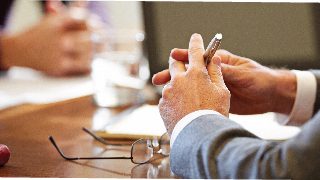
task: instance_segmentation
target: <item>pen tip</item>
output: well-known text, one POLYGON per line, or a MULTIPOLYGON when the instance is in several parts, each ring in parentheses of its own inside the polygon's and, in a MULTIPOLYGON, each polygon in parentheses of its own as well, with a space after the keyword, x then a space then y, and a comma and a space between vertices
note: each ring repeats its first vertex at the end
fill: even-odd
POLYGON ((222 38, 222 34, 221 33, 217 33, 215 36, 215 37, 217 40, 221 40, 222 38))

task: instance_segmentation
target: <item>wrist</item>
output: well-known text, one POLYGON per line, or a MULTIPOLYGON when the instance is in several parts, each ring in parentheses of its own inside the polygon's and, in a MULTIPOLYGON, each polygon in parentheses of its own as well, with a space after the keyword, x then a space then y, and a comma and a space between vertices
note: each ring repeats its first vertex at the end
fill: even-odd
POLYGON ((0 37, 0 71, 6 70, 9 68, 7 67, 6 66, 4 62, 4 58, 5 59, 3 56, 4 47, 5 47, 3 40, 3 36, 1 34, 0 37))
POLYGON ((25 66, 25 63, 21 57, 22 57, 24 56, 23 52, 29 50, 25 47, 22 47, 23 42, 24 41, 19 39, 19 36, 2 36, 1 40, 0 38, 1 48, 1 69, 7 70, 8 69, 13 66, 25 66))
POLYGON ((295 101, 297 90, 297 80, 296 75, 292 72, 288 70, 276 70, 275 81, 275 95, 274 93, 275 102, 273 111, 276 112, 284 114, 290 114, 291 111, 293 107, 295 101))
POLYGON ((8 69, 13 65, 14 56, 13 58, 14 54, 15 56, 14 49, 18 48, 15 45, 15 39, 14 37, 2 36, 1 41, 1 51, 2 49, 1 56, 1 69, 7 70, 8 69))

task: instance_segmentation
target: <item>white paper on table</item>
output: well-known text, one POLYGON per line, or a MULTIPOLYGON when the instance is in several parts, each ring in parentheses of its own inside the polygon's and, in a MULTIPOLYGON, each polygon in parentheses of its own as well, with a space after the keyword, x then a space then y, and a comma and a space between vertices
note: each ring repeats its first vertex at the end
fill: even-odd
MULTIPOLYGON (((159 136, 163 134, 166 130, 158 110, 158 106, 154 105, 145 105, 136 109, 131 113, 106 127, 104 130, 104 133, 99 130, 99 135, 106 137, 117 138, 114 136, 125 137, 124 135, 135 137, 138 135, 142 137, 146 135, 149 136, 159 136)), ((252 133, 263 139, 270 140, 284 140, 290 138, 294 136, 300 132, 300 128, 291 126, 283 126, 278 124, 275 120, 275 113, 264 113, 266 114, 246 115, 238 115, 230 114, 230 119, 236 122, 252 133)), ((101 117, 100 121, 103 121, 103 117, 101 117)))
POLYGON ((27 103, 33 103, 40 104, 51 103, 65 100, 83 96, 93 94, 93 84, 91 80, 90 76, 74 77, 66 77, 60 78, 50 77, 43 74, 39 72, 26 68, 22 68, 14 67, 9 70, 6 75, 0 77, 0 110, 12 106, 27 103))
POLYGON ((293 126, 283 126, 278 123, 275 119, 276 117, 276 113, 270 112, 268 113, 252 115, 240 115, 230 114, 229 117, 232 120, 243 126, 246 129, 257 136, 264 139, 271 140, 283 140, 288 139, 294 136, 300 132, 300 128, 293 126))
MULTIPOLYGON (((101 136, 107 138, 117 138, 136 139, 144 137, 159 137, 165 133, 166 129, 163 122, 156 105, 144 105, 137 108, 128 114, 127 114, 116 121, 112 121, 112 123, 107 125, 102 129, 96 128, 97 133, 101 136)), ((100 117, 100 121, 105 121, 104 117, 100 117)), ((95 121, 98 121, 96 118, 95 121)), ((95 122, 93 123, 99 123, 95 122)))

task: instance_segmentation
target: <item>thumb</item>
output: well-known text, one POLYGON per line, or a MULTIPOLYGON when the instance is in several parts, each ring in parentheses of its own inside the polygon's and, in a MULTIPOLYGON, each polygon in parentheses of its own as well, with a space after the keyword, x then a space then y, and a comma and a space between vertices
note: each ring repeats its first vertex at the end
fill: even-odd
POLYGON ((214 56, 211 60, 208 66, 208 73, 212 82, 216 84, 225 86, 221 70, 221 58, 218 56, 214 56))

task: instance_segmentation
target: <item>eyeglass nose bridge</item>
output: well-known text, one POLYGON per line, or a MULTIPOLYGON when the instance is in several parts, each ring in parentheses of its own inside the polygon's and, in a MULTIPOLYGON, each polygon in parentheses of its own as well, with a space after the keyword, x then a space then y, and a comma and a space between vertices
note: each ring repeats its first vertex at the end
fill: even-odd
POLYGON ((148 139, 146 140, 150 140, 151 143, 147 145, 151 145, 148 147, 153 148, 153 154, 161 154, 162 152, 161 148, 160 141, 157 137, 152 138, 154 139, 148 139))
POLYGON ((167 151, 162 148, 165 148, 161 146, 161 141, 157 140, 157 142, 155 143, 157 143, 155 147, 154 142, 152 142, 153 154, 161 154, 161 155, 166 157, 170 155, 165 153, 167 151))
POLYGON ((149 146, 149 147, 153 149, 153 151, 152 149, 153 154, 161 154, 162 150, 161 149, 161 145, 160 147, 159 140, 156 138, 155 138, 151 140, 150 139, 151 143, 147 145, 149 146))
POLYGON ((136 164, 143 164, 148 162, 154 157, 152 156, 156 154, 160 154, 165 157, 169 156, 167 155, 169 154, 162 153, 166 151, 161 148, 161 137, 160 139, 156 138, 150 139, 150 138, 148 139, 140 139, 136 141, 132 144, 131 151, 131 157, 132 157, 131 161, 136 164), (143 142, 143 140, 146 144, 148 149, 149 148, 152 149, 152 153, 150 154, 150 158, 147 160, 143 162, 136 162, 134 156, 134 151, 135 147, 139 142, 143 142))
POLYGON ((159 139, 155 137, 152 139, 152 144, 153 148, 159 147, 160 143, 159 145, 159 139))
POLYGON ((163 150, 161 146, 161 138, 159 139, 155 137, 155 138, 152 139, 152 142, 153 154, 160 154, 164 156, 168 156, 168 155, 163 153, 163 150))

